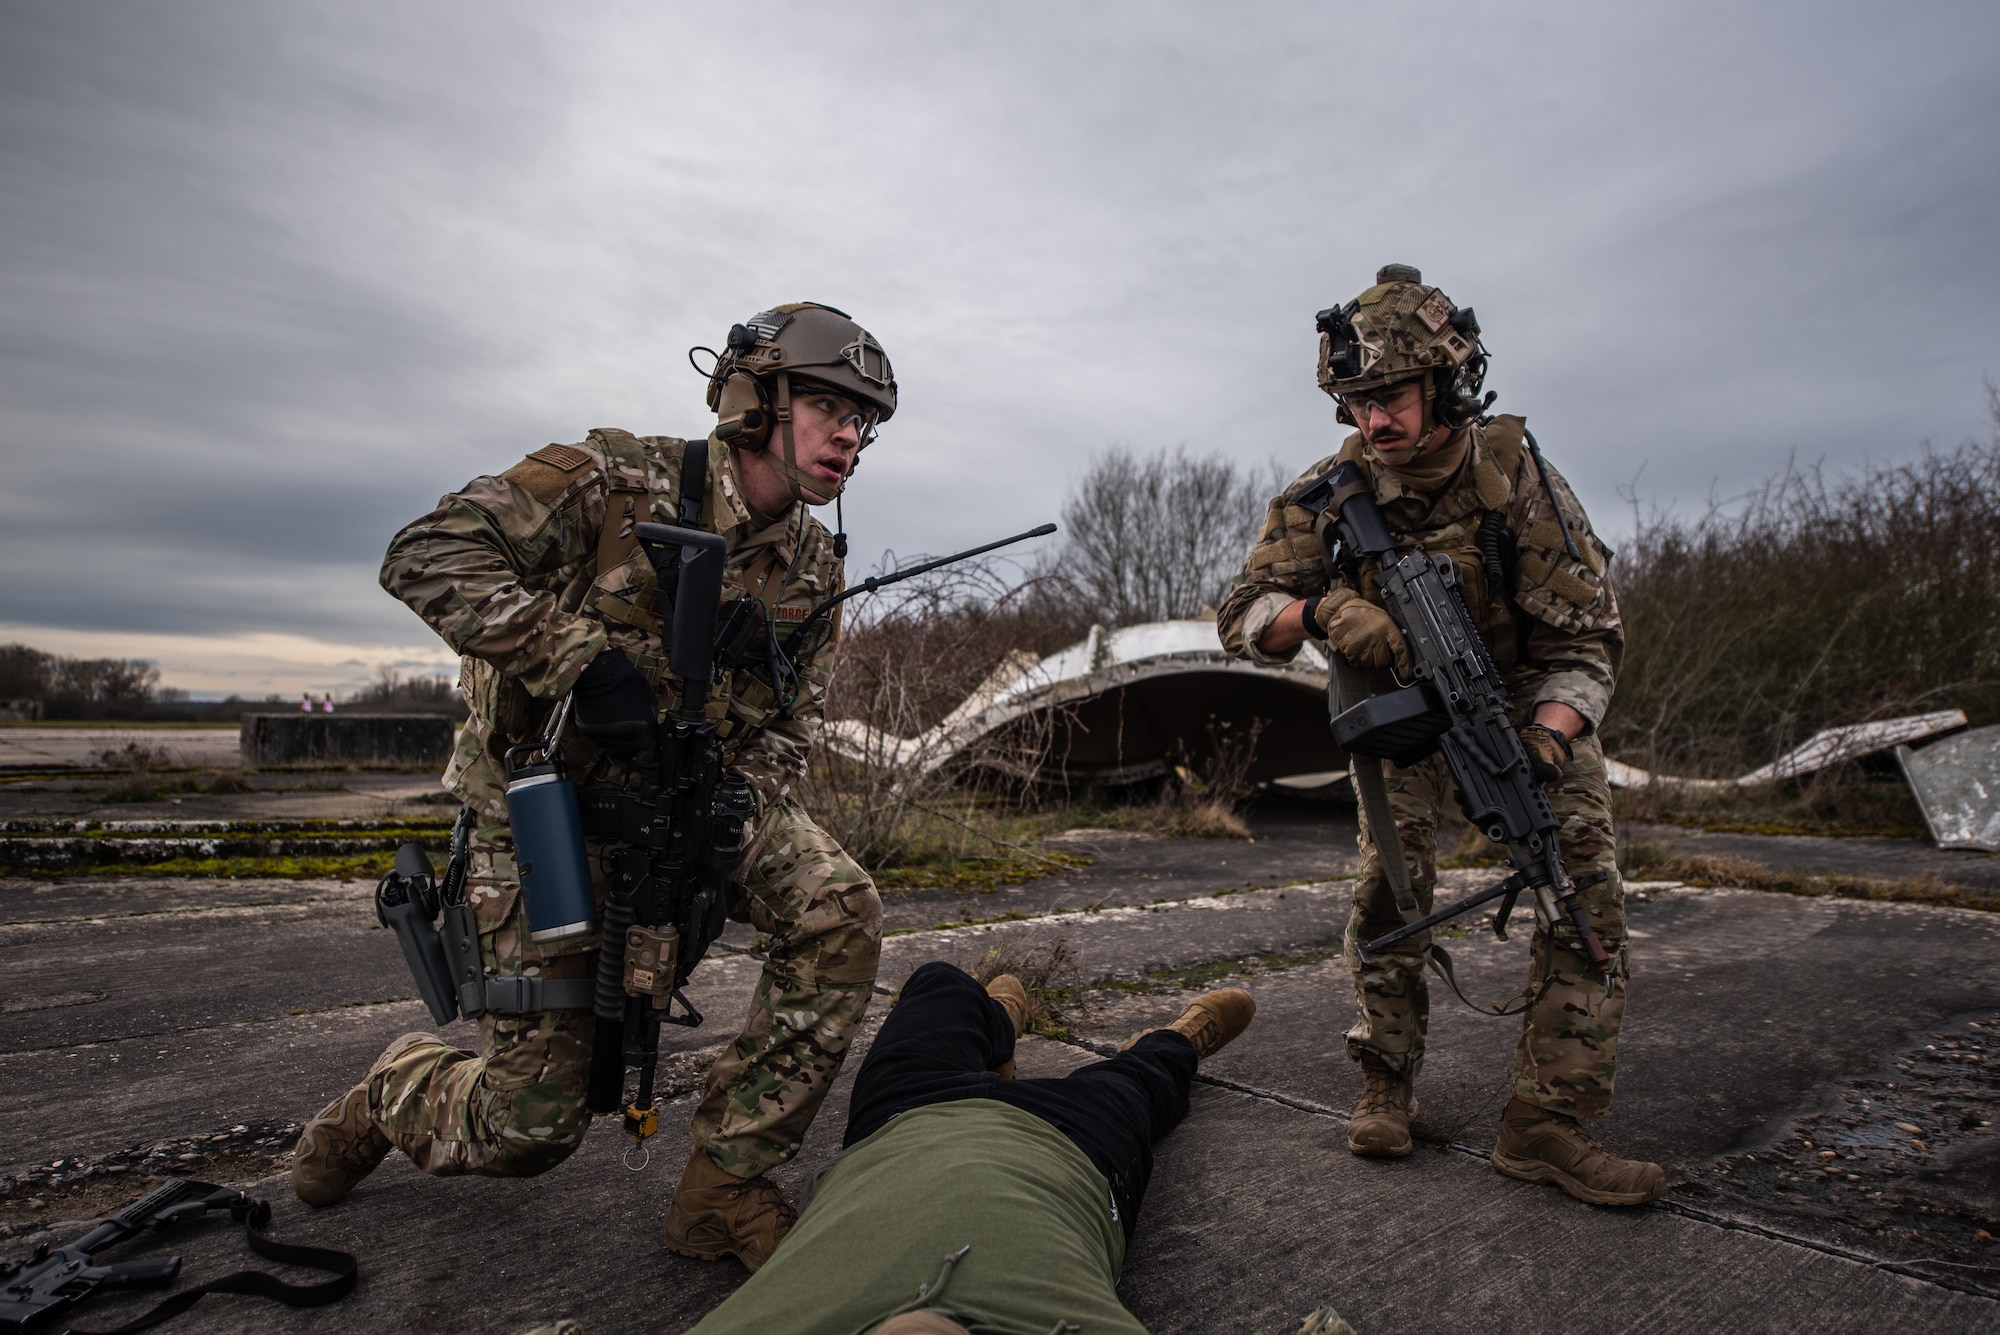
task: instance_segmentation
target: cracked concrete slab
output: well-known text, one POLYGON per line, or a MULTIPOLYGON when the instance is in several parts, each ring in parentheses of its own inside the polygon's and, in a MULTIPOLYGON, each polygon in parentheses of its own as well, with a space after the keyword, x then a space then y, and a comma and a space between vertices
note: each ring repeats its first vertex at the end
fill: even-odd
MULTIPOLYGON (((1099 912, 1067 912, 1073 887, 974 898, 1029 917, 937 930, 943 898, 914 901, 885 949, 885 987, 928 958, 972 959, 996 942, 1061 934, 1094 989, 1075 1034, 1100 1045, 1169 1017, 1187 995, 1173 985, 1244 973, 1261 1011, 1249 1035, 1210 1063, 1190 1121, 1168 1141, 1126 1272, 1126 1296, 1158 1332, 1286 1330, 1316 1304, 1332 1301, 1363 1331, 1542 1328, 1551 1312, 1635 1328, 1992 1329, 2000 1304, 1837 1256, 1883 1254, 1864 1223, 1808 1219, 1773 1192, 1725 1198, 1711 1186, 1724 1161, 1807 1136, 1798 1120, 1954 1017, 2000 1010, 2000 918, 1963 910, 1663 887, 1632 899, 1635 983, 1622 1049, 1618 1115, 1604 1128, 1608 1144, 1667 1162, 1681 1202, 1801 1239, 1793 1242, 1657 1211, 1609 1213, 1501 1177, 1467 1154, 1429 1150, 1391 1166, 1355 1160, 1343 1150, 1344 1115, 1359 1082, 1339 1050, 1352 999, 1337 948, 1349 883, 1333 881, 1217 896, 1216 845, 1183 846, 1131 879, 1178 877, 1202 890, 1153 906, 1158 882, 1099 912)), ((0 883, 0 995, 49 1003, 0 1012, 0 1174, 12 1176, 164 1142, 301 1119, 353 1079, 392 1036, 425 1024, 410 990, 392 939, 374 928, 363 884, 121 880, 0 883)), ((665 1109, 655 1165, 635 1176, 617 1165, 623 1138, 601 1121, 569 1163, 535 1181, 427 1180, 395 1157, 339 1208, 309 1213, 269 1174, 278 1236, 368 1247, 362 1290, 327 1312, 286 1313, 238 1298, 212 1298, 176 1325, 183 1330, 518 1330, 554 1315, 582 1315, 591 1331, 685 1329, 741 1279, 740 1269, 672 1258, 657 1246, 657 1219, 686 1148, 687 1096, 665 1109)), ((1473 1016, 1440 991, 1433 996, 1432 1055, 1419 1090, 1434 1134, 1475 1148, 1489 1142, 1518 1022, 1473 1016)), ((704 1029, 669 1032, 669 1089, 688 1089, 715 1045, 732 1037, 758 968, 740 928, 695 976, 704 1029)), ((1475 927, 1450 943, 1471 996, 1497 1000, 1520 986, 1527 950, 1475 927)), ((1976 1210, 1985 1143, 1968 1128, 1959 1158, 1907 1175, 1913 1203, 1976 1210)), ((798 1159, 779 1175, 792 1188, 837 1145, 853 1061, 798 1159)), ((240 1240, 210 1227, 180 1243, 195 1280, 243 1265, 240 1240)), ((1995 1106, 1965 1046, 1953 1048, 1954 1112, 1995 1106)), ((1026 1042, 1023 1073, 1059 1072, 1090 1058, 1080 1046, 1026 1042)), ((56 1182, 43 1211, 26 1214, 18 1191, 0 1203, 9 1223, 58 1214, 71 1196, 56 1182)), ((220 1152, 185 1164, 244 1175, 264 1170, 220 1152)), ((1446 899, 1493 873, 1447 872, 1446 899)))

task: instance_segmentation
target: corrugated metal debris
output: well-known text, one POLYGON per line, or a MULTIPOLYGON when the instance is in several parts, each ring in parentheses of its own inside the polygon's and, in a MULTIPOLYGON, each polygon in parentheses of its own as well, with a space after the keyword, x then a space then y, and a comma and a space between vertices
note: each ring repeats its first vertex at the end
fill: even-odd
POLYGON ((1897 747, 1896 754, 1937 846, 2000 853, 2000 725, 1970 730, 1915 751, 1907 745, 1897 747))

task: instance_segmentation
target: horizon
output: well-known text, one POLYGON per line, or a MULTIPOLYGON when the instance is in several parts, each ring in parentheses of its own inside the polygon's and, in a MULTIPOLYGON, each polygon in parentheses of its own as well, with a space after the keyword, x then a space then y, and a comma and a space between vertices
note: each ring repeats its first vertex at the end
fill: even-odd
POLYGON ((0 439, 10 483, 0 497, 0 639, 70 656, 153 660, 167 685, 214 696, 352 692, 382 671, 454 675, 457 657, 374 582, 387 538, 446 492, 601 423, 679 435, 707 430, 701 383, 682 357, 762 307, 807 296, 851 311, 889 350, 905 398, 847 498, 856 571, 1051 519, 1086 461, 1107 448, 1190 449, 1297 472, 1345 434, 1313 381, 1313 312, 1361 291, 1384 262, 1411 263, 1482 320, 1501 412, 1522 412, 1614 546, 1632 530, 1626 495, 1685 513, 1747 490, 1794 459, 1839 473, 1989 436, 1985 381, 2000 364, 1982 293, 2000 289, 1989 221, 2000 204, 2000 89, 1989 76, 2000 11, 1970 3, 1605 10, 1573 0, 1522 12, 1465 2, 1408 14, 1371 4, 1275 3, 1246 17, 1187 3, 960 11, 878 0, 830 10, 783 2, 722 28, 694 7, 613 7, 582 19, 518 2, 282 12, 232 0, 191 0, 168 11, 21 3, 0 15, 0 140, 11 188, 0 200, 0 439))

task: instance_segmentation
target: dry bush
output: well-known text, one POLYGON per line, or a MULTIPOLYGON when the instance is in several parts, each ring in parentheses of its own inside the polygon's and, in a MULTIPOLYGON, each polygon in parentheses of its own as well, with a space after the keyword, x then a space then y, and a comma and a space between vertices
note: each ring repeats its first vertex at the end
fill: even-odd
POLYGON ((845 729, 840 746, 823 735, 809 765, 801 797, 814 816, 863 866, 880 867, 911 861, 945 862, 1014 846, 988 829, 978 809, 1031 798, 1026 779, 1037 770, 1050 720, 1035 716, 946 758, 948 737, 926 737, 1012 653, 1038 657, 1082 637, 1038 580, 1022 580, 1010 562, 988 559, 933 572, 877 597, 851 603, 831 678, 826 711, 830 729, 846 721, 866 730, 845 729))
POLYGON ((100 768, 140 774, 180 767, 179 757, 170 749, 149 740, 134 739, 128 741, 121 747, 103 749, 95 754, 95 760, 100 768))
POLYGON ((1928 832, 1915 799, 1899 772, 1847 761, 1793 781, 1759 786, 1698 789, 1668 784, 1613 790, 1612 811, 1621 825, 1632 823, 1766 834, 1837 834, 1927 837, 1928 832))
POLYGON ((1066 1039, 1071 1029, 1083 1023, 1089 994, 1075 949, 1061 932, 1008 937, 959 965, 983 986, 1002 974, 1013 974, 1023 985, 1028 1001, 1027 1031, 1049 1038, 1066 1039))
POLYGON ((1789 467, 1753 494, 1689 520, 1659 513, 1643 519, 1614 568, 1627 631, 1627 658, 1603 736, 1608 751, 1632 763, 1669 773, 1726 777, 1771 761, 1826 727, 1957 705, 1978 723, 2000 720, 2000 438, 1830 479, 1819 470, 1789 467))
POLYGON ((1191 759, 1184 749, 1164 782, 1152 824, 1157 832, 1178 837, 1250 839, 1252 831, 1239 812, 1256 790, 1246 781, 1254 759, 1257 740, 1267 721, 1253 718, 1247 727, 1212 717, 1207 722, 1209 745, 1203 756, 1191 759))

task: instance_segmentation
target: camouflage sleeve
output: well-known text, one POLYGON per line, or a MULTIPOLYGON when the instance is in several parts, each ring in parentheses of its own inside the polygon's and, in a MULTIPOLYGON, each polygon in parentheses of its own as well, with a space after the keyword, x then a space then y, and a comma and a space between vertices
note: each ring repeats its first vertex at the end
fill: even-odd
POLYGON ((1547 494, 1531 458, 1527 458, 1517 481, 1510 520, 1517 537, 1517 572, 1514 602, 1531 616, 1525 643, 1527 665, 1539 676, 1532 703, 1558 702, 1576 709, 1595 731, 1609 706, 1623 653, 1624 637, 1616 596, 1609 575, 1610 549, 1598 538, 1569 486, 1553 468, 1548 469, 1549 482, 1560 504, 1563 523, 1581 559, 1570 559, 1547 494))
POLYGON ((567 691, 607 640, 602 623, 564 608, 558 595, 594 555, 606 498, 602 472, 593 468, 550 505, 510 478, 482 476, 394 536, 379 574, 382 587, 408 605, 458 653, 488 662, 538 697, 556 697, 567 691))
POLYGON ((1315 529, 1312 513, 1290 501, 1305 485, 1333 465, 1332 458, 1316 465, 1271 502, 1250 554, 1217 614, 1217 634, 1226 653, 1264 666, 1290 663, 1300 652, 1297 647, 1278 655, 1262 651, 1258 642, 1273 620, 1296 600, 1328 592, 1335 576, 1315 529))

